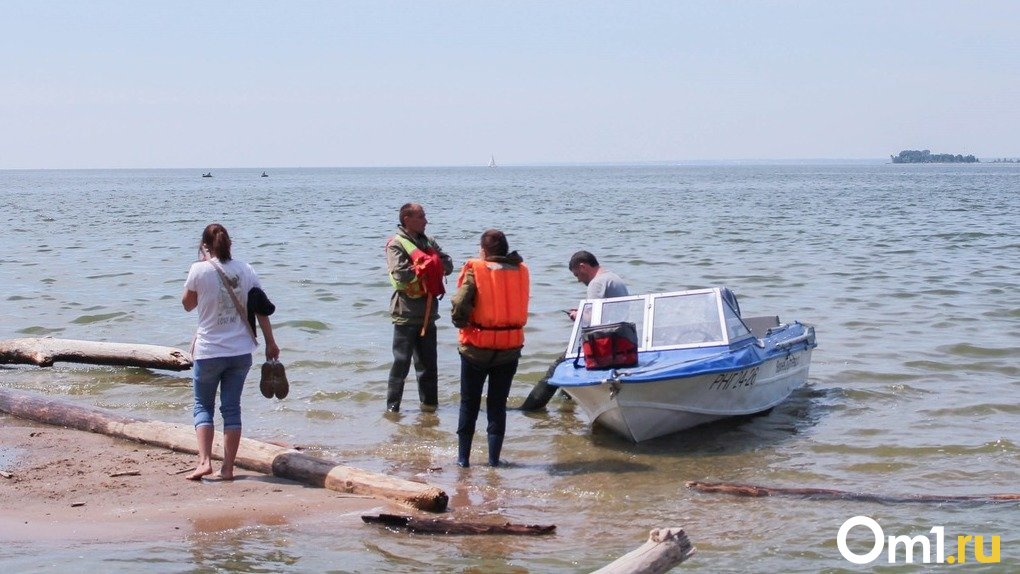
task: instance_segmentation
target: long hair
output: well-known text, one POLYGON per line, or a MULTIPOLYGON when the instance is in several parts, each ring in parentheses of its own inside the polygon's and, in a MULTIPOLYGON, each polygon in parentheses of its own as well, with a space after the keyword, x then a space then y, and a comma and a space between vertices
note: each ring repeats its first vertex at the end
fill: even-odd
POLYGON ((211 223, 203 231, 200 249, 207 249, 214 256, 222 262, 231 261, 231 247, 232 243, 228 233, 225 227, 218 223, 211 223))

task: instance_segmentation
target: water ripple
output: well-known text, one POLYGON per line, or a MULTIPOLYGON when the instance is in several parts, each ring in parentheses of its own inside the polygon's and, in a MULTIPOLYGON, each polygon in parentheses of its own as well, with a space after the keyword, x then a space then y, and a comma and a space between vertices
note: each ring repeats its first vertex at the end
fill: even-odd
POLYGON ((1010 377, 1020 375, 1020 366, 1016 366, 995 362, 980 362, 956 363, 933 361, 908 361, 903 364, 908 367, 932 372, 947 373, 956 373, 961 371, 975 373, 987 372, 992 373, 999 373, 1010 377))
POLYGON ((970 343, 958 343, 956 344, 940 346, 936 350, 940 352, 967 357, 978 358, 986 358, 990 357, 1005 358, 1012 358, 1020 356, 1020 348, 1014 347, 1002 348, 982 346, 977 346, 970 343))
POLYGON ((73 320, 72 323, 77 324, 88 324, 107 321, 127 316, 127 313, 121 312, 114 312, 112 313, 93 315, 83 315, 73 320))
POLYGON ((45 336, 61 332, 65 330, 64 328, 48 328, 40 326, 31 326, 18 330, 17 332, 24 335, 45 336))
POLYGON ((903 457, 924 459, 948 456, 967 455, 995 454, 1004 452, 1014 454, 1020 453, 1015 444, 1010 441, 997 441, 977 445, 951 444, 945 444, 934 446, 917 445, 903 446, 892 444, 886 444, 875 446, 860 446, 851 444, 817 443, 809 447, 812 452, 819 454, 831 454, 865 456, 869 458, 880 459, 891 457, 903 457))
POLYGON ((274 327, 293 327, 306 332, 313 333, 329 330, 330 328, 326 323, 315 320, 292 320, 274 324, 274 327))
POLYGON ((932 409, 925 409, 919 412, 940 418, 959 417, 993 416, 997 414, 1020 415, 1020 404, 986 403, 971 405, 960 407, 951 407, 932 409))

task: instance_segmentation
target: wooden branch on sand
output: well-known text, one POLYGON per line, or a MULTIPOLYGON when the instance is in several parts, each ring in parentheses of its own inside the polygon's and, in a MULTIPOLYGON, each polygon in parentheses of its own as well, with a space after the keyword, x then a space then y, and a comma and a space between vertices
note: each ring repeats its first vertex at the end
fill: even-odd
POLYGON ((1020 500, 1020 494, 964 495, 884 495, 816 488, 796 488, 766 487, 755 485, 732 483, 714 483, 691 481, 686 483, 687 488, 701 492, 718 493, 749 497, 792 496, 823 500, 855 500, 888 503, 906 503, 910 502, 931 503, 974 502, 981 503, 1010 502, 1020 500))
MULTIPOLYGON (((448 496, 441 488, 345 466, 311 456, 295 450, 242 437, 235 463, 239 467, 340 492, 365 495, 392 500, 424 511, 441 512, 447 508, 448 496)), ((22 418, 121 438, 182 452, 197 453, 197 443, 194 429, 190 426, 124 417, 107 411, 79 406, 67 402, 0 388, 0 411, 22 418)), ((217 432, 213 450, 215 458, 219 458, 223 448, 221 435, 217 432)))
POLYGON ((192 365, 192 357, 186 352, 175 348, 151 345, 99 342, 67 339, 45 338, 19 338, 0 341, 0 364, 31 364, 43 367, 51 367, 56 361, 119 366, 134 366, 179 371, 190 369, 192 365))
POLYGON ((696 550, 682 528, 670 528, 650 530, 648 542, 593 573, 594 574, 659 574, 667 572, 694 555, 696 550))
POLYGON ((552 534, 555 530, 555 525, 524 525, 508 523, 496 524, 457 521, 446 519, 422 519, 409 516, 386 514, 380 514, 376 516, 363 515, 362 519, 365 523, 380 524, 391 527, 405 528, 412 532, 419 533, 465 535, 490 534, 532 535, 552 534))

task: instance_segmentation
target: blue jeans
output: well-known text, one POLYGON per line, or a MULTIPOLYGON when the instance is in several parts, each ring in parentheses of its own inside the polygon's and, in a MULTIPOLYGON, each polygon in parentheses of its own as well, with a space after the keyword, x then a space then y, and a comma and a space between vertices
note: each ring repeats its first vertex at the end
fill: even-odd
POLYGON ((242 425, 240 401, 245 380, 253 362, 251 353, 230 357, 222 357, 196 360, 193 367, 194 409, 194 426, 213 426, 213 418, 217 389, 220 389, 220 412, 223 418, 223 429, 240 429, 242 425))

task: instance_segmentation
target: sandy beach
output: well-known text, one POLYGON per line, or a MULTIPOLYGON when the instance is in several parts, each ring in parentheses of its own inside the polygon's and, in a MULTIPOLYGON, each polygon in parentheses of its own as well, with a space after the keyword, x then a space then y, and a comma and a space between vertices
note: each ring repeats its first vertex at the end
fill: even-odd
POLYGON ((7 542, 51 540, 66 541, 165 540, 203 533, 261 525, 308 525, 327 522, 330 528, 364 528, 360 515, 384 512, 408 513, 408 509, 363 496, 347 495, 238 468, 235 481, 208 479, 197 482, 183 478, 194 467, 195 456, 101 435, 0 416, 0 540, 7 542))

